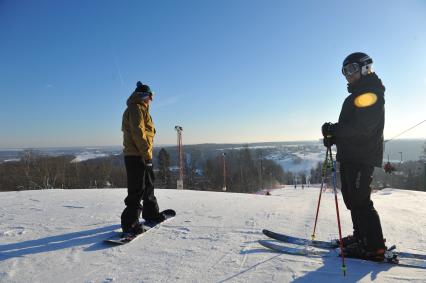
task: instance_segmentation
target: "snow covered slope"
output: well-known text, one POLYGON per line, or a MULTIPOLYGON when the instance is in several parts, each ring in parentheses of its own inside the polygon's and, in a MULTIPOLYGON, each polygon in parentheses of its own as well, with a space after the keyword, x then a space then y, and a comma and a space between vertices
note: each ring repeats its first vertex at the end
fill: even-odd
MULTIPOLYGON (((160 208, 174 208, 179 216, 126 245, 114 248, 101 242, 119 228, 120 215, 126 191, 122 189, 64 190, 29 191, 0 193, 0 282, 291 282, 371 282, 426 282, 426 269, 413 269, 353 260, 347 262, 347 278, 343 279, 340 268, 340 258, 312 258, 272 253, 258 244, 257 240, 266 238, 260 231, 265 228, 307 238, 311 234, 318 195, 318 188, 299 190, 289 188, 272 191, 272 196, 192 191, 157 190, 160 208)), ((381 217, 385 235, 390 243, 395 243, 402 250, 426 254, 426 193, 387 189, 374 194, 373 198, 381 217)), ((337 236, 336 218, 333 194, 327 191, 323 196, 316 238, 327 240, 337 236)), ((350 217, 340 200, 344 235, 351 232, 350 217)))

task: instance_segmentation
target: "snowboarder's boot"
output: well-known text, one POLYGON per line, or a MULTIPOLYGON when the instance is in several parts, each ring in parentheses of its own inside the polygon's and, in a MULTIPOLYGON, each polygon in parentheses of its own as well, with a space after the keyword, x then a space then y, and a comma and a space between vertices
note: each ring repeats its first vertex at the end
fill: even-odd
POLYGON ((142 211, 142 207, 140 206, 129 205, 124 209, 121 215, 121 226, 124 233, 136 233, 140 232, 139 221, 140 216, 142 211))
POLYGON ((145 232, 145 229, 141 223, 138 223, 128 228, 124 228, 122 229, 124 234, 135 235, 141 234, 141 233, 145 232))
POLYGON ((145 222, 152 223, 159 223, 165 220, 165 216, 160 213, 158 204, 155 197, 152 197, 152 198, 148 200, 144 200, 143 206, 142 217, 145 221, 145 222))
POLYGON ((162 222, 167 218, 161 213, 157 213, 155 214, 150 214, 149 217, 145 216, 146 217, 143 217, 145 221, 145 223, 152 224, 157 224, 162 222))

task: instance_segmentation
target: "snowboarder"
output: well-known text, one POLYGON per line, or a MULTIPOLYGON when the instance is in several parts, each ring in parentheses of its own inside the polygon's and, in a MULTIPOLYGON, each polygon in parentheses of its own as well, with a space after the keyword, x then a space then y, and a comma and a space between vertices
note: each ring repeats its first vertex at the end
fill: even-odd
POLYGON ((385 247, 380 219, 371 199, 371 184, 374 167, 381 167, 383 158, 384 102, 385 87, 372 69, 373 60, 366 53, 356 52, 346 57, 343 62, 342 72, 348 82, 347 90, 350 94, 344 101, 339 118, 338 123, 326 123, 321 127, 325 146, 330 146, 334 144, 337 146, 337 160, 340 164, 341 190, 346 207, 350 210, 354 230, 352 235, 343 238, 344 254, 349 257, 354 257, 382 261, 384 257, 385 247))
POLYGON ((149 107, 154 95, 149 86, 145 85, 138 81, 136 89, 127 100, 127 108, 123 115, 122 123, 125 169, 126 167, 127 178, 128 194, 124 201, 126 206, 121 216, 121 225, 124 233, 129 233, 138 234, 143 232, 143 227, 139 222, 139 218, 141 214, 145 221, 160 222, 164 220, 164 216, 160 213, 156 198, 154 194, 154 175, 152 163, 153 140, 155 133, 155 128, 151 117, 149 113, 149 107), (140 204, 143 199, 143 206, 140 204))

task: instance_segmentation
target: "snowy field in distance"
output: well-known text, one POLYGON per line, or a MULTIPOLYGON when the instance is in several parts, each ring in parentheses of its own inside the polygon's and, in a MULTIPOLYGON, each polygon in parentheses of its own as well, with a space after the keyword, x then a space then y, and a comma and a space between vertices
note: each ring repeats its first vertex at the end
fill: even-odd
POLYGON ((323 161, 325 156, 325 152, 319 152, 311 153, 313 152, 306 153, 300 152, 296 152, 293 156, 283 159, 277 159, 273 161, 277 162, 283 169, 283 170, 288 171, 295 173, 305 173, 310 174, 310 170, 316 168, 319 162, 323 161))
POLYGON ((106 157, 109 155, 105 153, 95 152, 83 152, 78 154, 77 154, 75 158, 70 162, 72 163, 76 163, 89 160, 92 159, 104 157, 106 157))
MULTIPOLYGON (((328 282, 425 282, 426 269, 414 269, 354 260, 347 260, 347 278, 342 278, 340 258, 312 258, 273 253, 260 246, 257 241, 266 238, 260 231, 265 228, 307 238, 311 234, 318 195, 318 187, 303 190, 290 188, 272 190, 272 196, 194 191, 156 190, 161 209, 174 208, 178 216, 127 245, 112 248, 101 241, 108 238, 119 225, 126 189, 54 190, 14 192, 0 192, 0 282, 328 282)), ((402 250, 426 254, 426 193, 391 189, 386 189, 372 195, 381 217, 385 236, 389 243, 394 243, 402 250)), ((328 190, 323 196, 316 238, 327 240, 337 237, 337 229, 333 194, 328 190)), ((351 232, 350 217, 340 198, 340 204, 344 235, 351 232)))

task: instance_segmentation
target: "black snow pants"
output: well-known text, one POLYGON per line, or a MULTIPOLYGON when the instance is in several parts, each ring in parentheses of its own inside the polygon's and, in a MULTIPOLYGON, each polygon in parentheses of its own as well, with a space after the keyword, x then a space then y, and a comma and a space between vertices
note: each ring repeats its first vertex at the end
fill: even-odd
POLYGON ((350 210, 354 230, 354 234, 363 244, 366 249, 372 251, 382 248, 384 248, 383 234, 379 216, 374 207, 373 202, 370 197, 371 195, 371 189, 370 185, 372 180, 372 175, 374 170, 373 166, 355 163, 342 162, 340 165, 340 172, 342 185, 341 190, 346 207, 350 210))
POLYGON ((145 220, 154 219, 159 216, 159 208, 154 192, 154 183, 155 177, 152 168, 147 167, 142 157, 138 156, 124 156, 127 177, 128 194, 124 201, 126 206, 121 216, 121 225, 124 231, 139 223, 139 218, 142 212, 142 216, 145 220), (143 206, 140 204, 143 199, 143 206))

